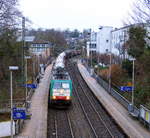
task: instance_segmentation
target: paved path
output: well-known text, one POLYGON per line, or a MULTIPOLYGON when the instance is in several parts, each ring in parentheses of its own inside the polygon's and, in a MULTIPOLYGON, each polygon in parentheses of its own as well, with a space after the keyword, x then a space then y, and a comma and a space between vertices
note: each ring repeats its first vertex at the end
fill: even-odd
POLYGON ((83 77, 91 89, 97 97, 98 98, 109 113, 120 126, 129 136, 129 137, 134 138, 150 138, 150 131, 149 131, 142 126, 138 121, 132 119, 129 115, 127 110, 111 96, 105 91, 103 87, 100 86, 94 78, 92 78, 84 66, 80 63, 78 63, 78 67, 83 77))
POLYGON ((27 121, 24 128, 22 132, 17 138, 47 138, 47 121, 48 103, 48 91, 49 87, 50 79, 51 66, 48 66, 46 69, 43 79, 42 78, 40 84, 39 82, 39 87, 36 89, 34 94, 31 100, 31 113, 32 115, 30 120, 27 120, 27 121))

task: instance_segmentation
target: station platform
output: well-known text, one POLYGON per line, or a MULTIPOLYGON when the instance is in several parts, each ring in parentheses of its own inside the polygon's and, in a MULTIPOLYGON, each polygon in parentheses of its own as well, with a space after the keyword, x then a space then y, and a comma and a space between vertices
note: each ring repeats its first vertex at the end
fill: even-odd
POLYGON ((150 130, 149 132, 146 128, 145 129, 141 123, 131 117, 126 109, 115 99, 107 92, 106 91, 102 86, 100 86, 94 78, 90 76, 89 72, 87 70, 84 65, 81 64, 81 62, 78 62, 78 67, 81 74, 84 79, 95 95, 102 104, 106 109, 108 112, 114 119, 117 123, 128 136, 132 138, 150 138, 150 130))
POLYGON ((25 123, 25 125, 21 133, 17 136, 14 137, 21 138, 47 138, 47 122, 48 104, 48 93, 50 81, 50 77, 51 71, 52 66, 51 65, 46 68, 45 73, 43 77, 40 81, 38 88, 35 91, 32 97, 31 102, 31 108, 29 109, 32 115, 30 120, 26 120, 25 123))

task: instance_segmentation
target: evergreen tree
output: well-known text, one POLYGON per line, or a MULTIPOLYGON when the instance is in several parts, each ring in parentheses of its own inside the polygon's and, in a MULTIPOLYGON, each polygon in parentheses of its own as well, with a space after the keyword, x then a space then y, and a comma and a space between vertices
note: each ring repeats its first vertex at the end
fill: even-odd
POLYGON ((146 41, 145 39, 147 34, 145 29, 144 28, 139 26, 140 27, 132 27, 129 29, 129 33, 128 48, 128 54, 137 59, 138 58, 144 53, 144 50, 146 46, 146 41))

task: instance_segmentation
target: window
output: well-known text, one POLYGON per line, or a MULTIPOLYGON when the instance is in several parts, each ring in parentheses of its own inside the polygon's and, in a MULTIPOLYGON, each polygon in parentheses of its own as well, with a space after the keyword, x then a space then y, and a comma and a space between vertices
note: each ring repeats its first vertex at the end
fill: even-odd
POLYGON ((55 82, 54 85, 54 87, 52 88, 57 89, 61 89, 61 88, 65 89, 69 89, 69 83, 61 82, 55 82))
POLYGON ((55 82, 54 85, 54 87, 52 88, 56 89, 60 89, 61 87, 61 82, 55 82))
POLYGON ((96 44, 90 44, 90 48, 96 48, 96 44))
POLYGON ((69 89, 69 83, 62 83, 62 88, 67 89, 69 89))

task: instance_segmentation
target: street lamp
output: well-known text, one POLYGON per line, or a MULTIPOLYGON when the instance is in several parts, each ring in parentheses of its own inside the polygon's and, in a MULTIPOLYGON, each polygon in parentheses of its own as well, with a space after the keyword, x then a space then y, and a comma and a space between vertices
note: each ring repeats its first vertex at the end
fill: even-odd
POLYGON ((90 55, 91 59, 91 69, 92 67, 92 51, 91 49, 91 55, 90 53, 91 57, 90 55))
POLYGON ((111 71, 112 57, 112 33, 111 31, 110 38, 110 50, 109 55, 110 53, 110 59, 109 72, 109 91, 111 94, 111 71))
POLYGON ((134 74, 134 70, 135 66, 134 68, 135 65, 134 64, 136 59, 134 58, 129 59, 133 62, 132 73, 132 107, 134 104, 134 76, 135 78, 134 74))
POLYGON ((11 138, 13 138, 13 95, 12 82, 12 71, 20 69, 17 67, 19 66, 9 66, 10 74, 10 90, 11 104, 11 138))
POLYGON ((26 81, 26 95, 25 93, 26 101, 27 103, 27 95, 28 97, 27 88, 27 79, 28 81, 27 74, 27 60, 32 58, 29 56, 25 56, 26 64, 25 73, 26 79, 25 83, 26 81))
POLYGON ((111 92, 111 70, 112 58, 112 54, 110 50, 110 60, 109 73, 109 92, 111 92))

